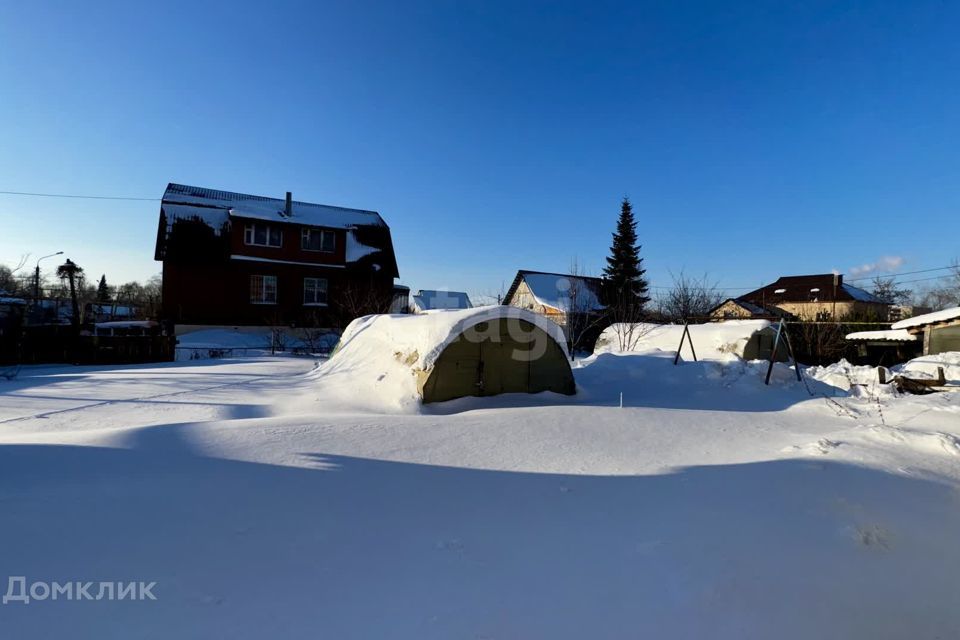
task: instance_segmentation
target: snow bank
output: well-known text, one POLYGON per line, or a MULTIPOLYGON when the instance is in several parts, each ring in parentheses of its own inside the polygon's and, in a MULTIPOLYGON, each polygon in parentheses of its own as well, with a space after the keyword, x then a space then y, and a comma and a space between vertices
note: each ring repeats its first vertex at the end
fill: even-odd
POLYGON ((821 366, 812 366, 805 369, 805 374, 811 379, 819 381, 846 391, 850 390, 857 385, 869 385, 877 383, 879 379, 876 366, 866 365, 854 365, 842 358, 839 362, 821 366))
MULTIPOLYGON (((809 378, 849 391, 857 392, 856 385, 876 386, 879 378, 876 365, 853 365, 843 358, 839 362, 828 365, 808 367, 805 372, 809 378)), ((890 372, 903 374, 909 377, 919 379, 936 377, 938 366, 943 368, 948 385, 960 385, 960 352, 948 352, 940 354, 919 357, 904 363, 890 368, 890 372)))
MULTIPOLYGON (((722 322, 696 325, 689 325, 689 331, 698 359, 726 359, 743 357, 746 345, 757 332, 772 327, 768 320, 730 320, 722 322)), ((679 348, 683 331, 683 325, 660 325, 647 323, 627 324, 618 323, 606 328, 602 333, 595 348, 595 353, 640 352, 655 350, 670 352, 676 352, 679 348)), ((684 340, 683 355, 689 357, 689 345, 684 340)))
POLYGON ((918 327, 929 324, 960 318, 960 307, 954 307, 931 313, 916 316, 897 322, 892 325, 892 329, 906 329, 918 327))
POLYGON ((506 318, 525 320, 543 330, 556 341, 567 356, 564 334, 559 326, 542 316, 520 308, 505 306, 487 306, 461 310, 434 310, 415 315, 371 315, 356 319, 346 329, 331 359, 319 367, 314 374, 323 385, 325 395, 350 406, 371 408, 377 410, 413 412, 419 405, 418 376, 429 371, 443 350, 463 332, 481 323, 506 318))
POLYGON ((899 372, 914 378, 936 378, 938 366, 943 368, 948 385, 960 385, 960 352, 945 352, 940 354, 922 356, 909 361, 894 369, 899 372))

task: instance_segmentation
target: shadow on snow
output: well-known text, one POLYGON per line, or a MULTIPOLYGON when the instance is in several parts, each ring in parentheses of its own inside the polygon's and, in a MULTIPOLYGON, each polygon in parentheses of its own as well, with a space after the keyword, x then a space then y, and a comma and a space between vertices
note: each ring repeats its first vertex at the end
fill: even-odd
POLYGON ((27 445, 0 446, 0 564, 3 574, 47 581, 156 580, 157 602, 51 602, 3 607, 0 637, 38 637, 68 629, 71 637, 310 637, 355 638, 547 637, 552 638, 623 637, 948 637, 960 622, 955 603, 960 573, 956 544, 960 523, 956 490, 936 483, 825 460, 793 460, 686 468, 655 476, 592 476, 455 468, 304 452, 300 468, 204 457, 191 446, 191 425, 166 425, 132 431, 126 449, 27 445))

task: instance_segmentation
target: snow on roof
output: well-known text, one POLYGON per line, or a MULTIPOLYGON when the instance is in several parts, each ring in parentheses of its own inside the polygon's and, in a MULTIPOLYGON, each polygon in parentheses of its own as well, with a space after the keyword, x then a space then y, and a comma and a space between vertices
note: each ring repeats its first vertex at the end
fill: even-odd
POLYGON ((905 330, 899 329, 892 329, 890 330, 883 330, 854 332, 846 335, 846 339, 853 341, 871 341, 875 340, 886 341, 915 341, 918 337, 905 330))
POLYGON ((375 253, 380 252, 381 248, 366 245, 359 241, 354 231, 350 229, 346 235, 346 262, 355 262, 368 255, 375 253))
MULTIPOLYGON (((730 320, 721 322, 693 325, 687 325, 698 359, 727 359, 733 356, 742 357, 748 342, 756 332, 772 327, 771 322, 764 320, 730 320)), ((604 330, 597 342, 595 353, 612 352, 640 352, 654 350, 676 352, 680 346, 683 332, 683 325, 662 325, 647 323, 631 324, 613 324, 604 330)), ((684 353, 688 353, 689 345, 684 341, 684 353)))
POLYGON ((107 314, 117 316, 125 316, 134 315, 139 312, 136 307, 125 305, 117 305, 109 302, 107 303, 86 303, 90 313, 107 314))
POLYGON ((913 328, 960 318, 960 307, 954 307, 939 311, 916 316, 897 322, 892 325, 892 329, 904 329, 913 328))
POLYGON ((506 318, 524 320, 542 329, 559 344, 566 354, 566 340, 562 329, 551 320, 527 310, 501 305, 494 305, 458 310, 434 310, 415 315, 375 315, 358 318, 349 324, 342 337, 338 353, 349 352, 350 344, 362 333, 364 341, 379 339, 392 346, 391 357, 398 351, 408 355, 416 354, 415 358, 407 363, 411 367, 426 370, 432 367, 436 359, 449 344, 466 330, 481 323, 506 318))
POLYGON ((813 295, 822 302, 831 300, 844 301, 850 300, 880 304, 887 304, 882 300, 872 294, 855 286, 843 282, 843 275, 828 274, 820 274, 789 276, 782 276, 775 282, 745 294, 739 297, 761 305, 780 302, 808 302, 813 295))
POLYGON ((218 230, 226 216, 241 218, 267 220, 279 223, 290 223, 322 227, 347 229, 359 226, 386 226, 378 212, 296 201, 292 201, 292 216, 285 216, 285 199, 257 196, 170 183, 164 193, 162 206, 168 217, 184 218, 199 217, 218 230))
POLYGON ((765 316, 775 315, 778 311, 765 308, 759 305, 743 299, 728 298, 714 307, 710 311, 711 314, 728 303, 732 303, 740 307, 754 315, 767 315, 765 316))
POLYGON ((157 321, 145 320, 131 320, 127 321, 111 321, 94 323, 96 328, 130 328, 139 327, 146 328, 158 326, 157 321))
POLYGON ((538 303, 567 313, 571 310, 590 311, 603 308, 593 287, 587 279, 571 275, 540 273, 525 273, 523 278, 538 303))
POLYGON ((26 300, 16 297, 0 296, 0 304, 22 305, 26 305, 26 300))
POLYGON ((864 290, 846 283, 842 283, 841 288, 855 300, 857 301, 877 303, 883 303, 885 302, 875 295, 864 290))
POLYGON ((540 328, 558 343, 564 354, 568 356, 563 331, 557 324, 542 316, 520 308, 499 305, 460 310, 435 310, 416 315, 371 315, 356 319, 348 325, 333 356, 316 370, 314 375, 325 384, 324 396, 389 411, 403 409, 415 411, 419 403, 418 376, 431 369, 443 350, 461 334, 480 323, 506 318, 523 320, 540 328))
POLYGON ((205 223, 212 228, 215 234, 219 235, 229 219, 229 210, 222 208, 214 208, 203 206, 193 206, 181 204, 174 204, 163 201, 161 209, 166 217, 168 234, 173 223, 180 220, 185 221, 199 220, 205 223))
POLYGON ((418 312, 430 310, 453 309, 469 309, 473 306, 466 292, 442 290, 420 290, 418 293, 412 296, 414 306, 418 312))

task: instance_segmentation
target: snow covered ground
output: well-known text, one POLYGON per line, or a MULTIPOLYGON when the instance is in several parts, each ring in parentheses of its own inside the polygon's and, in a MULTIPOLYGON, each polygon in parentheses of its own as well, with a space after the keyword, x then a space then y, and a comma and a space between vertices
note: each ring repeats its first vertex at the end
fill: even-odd
POLYGON ((0 638, 663 638, 948 638, 960 636, 960 392, 898 397, 856 369, 815 370, 806 385, 780 364, 771 387, 762 385, 763 365, 737 361, 672 364, 672 354, 604 354, 578 363, 578 395, 505 396, 458 400, 404 414, 383 412, 383 403, 349 395, 314 371, 314 359, 260 357, 117 367, 27 367, 15 381, 0 383, 0 578, 25 575, 26 581, 155 581, 156 601, 50 601, 0 604, 0 638))

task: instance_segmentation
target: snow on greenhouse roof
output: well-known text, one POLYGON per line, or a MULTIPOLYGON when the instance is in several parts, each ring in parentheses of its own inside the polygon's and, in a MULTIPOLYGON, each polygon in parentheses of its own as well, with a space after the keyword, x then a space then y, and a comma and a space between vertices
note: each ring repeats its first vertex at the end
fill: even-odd
POLYGON ((429 371, 445 348, 462 334, 482 323, 507 318, 523 320, 541 329, 558 344, 564 355, 568 357, 563 331, 555 322, 533 312, 515 307, 498 305, 459 310, 436 310, 414 315, 371 315, 356 319, 348 325, 332 357, 315 371, 315 376, 324 380, 326 395, 349 402, 358 402, 392 412, 398 410, 416 411, 419 405, 418 376, 429 371))

